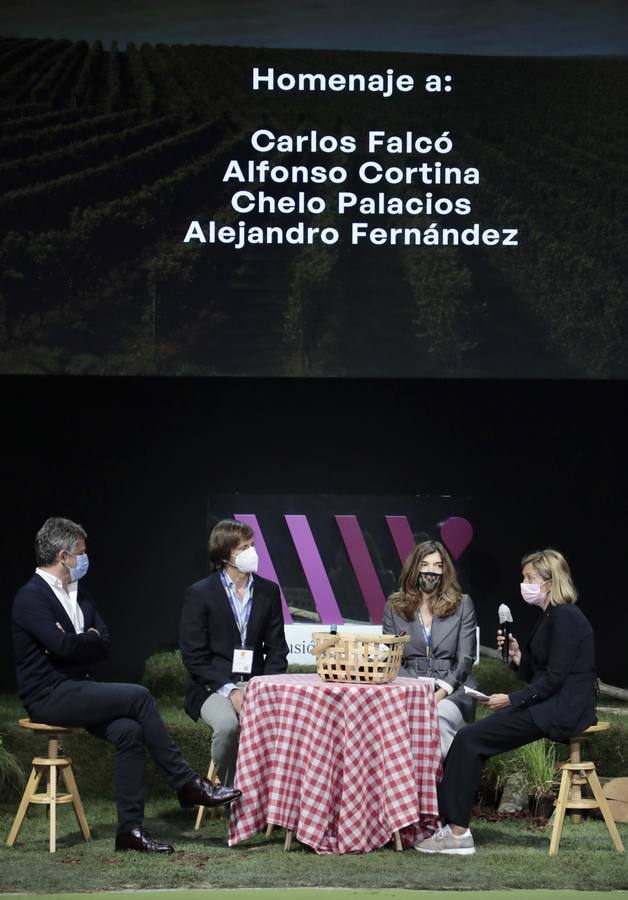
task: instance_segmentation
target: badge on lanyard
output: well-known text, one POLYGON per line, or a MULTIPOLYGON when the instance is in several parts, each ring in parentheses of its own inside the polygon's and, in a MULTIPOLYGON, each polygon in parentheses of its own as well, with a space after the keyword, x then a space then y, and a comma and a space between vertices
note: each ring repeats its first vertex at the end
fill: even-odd
POLYGON ((234 648, 233 659, 232 672, 239 674, 249 674, 252 672, 253 660, 253 650, 242 646, 234 648))
POLYGON ((245 610, 239 613, 232 593, 232 586, 227 581, 222 571, 220 572, 221 580, 225 589, 231 610, 242 641, 241 645, 234 647, 232 668, 232 672, 241 675, 252 673, 253 663, 253 649, 246 647, 246 633, 251 612, 253 588, 251 584, 249 600, 247 604, 245 610))

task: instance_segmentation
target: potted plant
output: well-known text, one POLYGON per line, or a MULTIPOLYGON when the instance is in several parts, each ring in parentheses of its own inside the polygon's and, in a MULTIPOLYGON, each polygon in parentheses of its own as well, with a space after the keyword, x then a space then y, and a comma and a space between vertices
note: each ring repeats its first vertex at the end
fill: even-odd
POLYGON ((491 759, 486 769, 487 781, 493 782, 496 795, 501 794, 500 812, 528 811, 534 815, 549 817, 552 811, 556 794, 555 782, 556 774, 556 748, 554 743, 546 739, 541 739, 491 759))

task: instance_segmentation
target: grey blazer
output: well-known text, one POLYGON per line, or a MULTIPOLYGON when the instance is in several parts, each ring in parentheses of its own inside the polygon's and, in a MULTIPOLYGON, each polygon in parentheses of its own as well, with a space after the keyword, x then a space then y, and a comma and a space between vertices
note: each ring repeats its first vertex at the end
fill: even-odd
POLYGON ((431 632, 432 638, 432 659, 427 658, 426 645, 418 618, 410 622, 392 609, 390 600, 386 604, 383 620, 383 633, 398 634, 403 631, 411 637, 405 646, 399 675, 408 677, 431 676, 446 682, 455 689, 448 698, 456 704, 467 722, 474 721, 475 701, 462 690, 464 682, 471 687, 477 687, 477 682, 470 674, 476 655, 477 642, 475 609, 471 597, 465 594, 457 610, 448 617, 433 617, 431 632))

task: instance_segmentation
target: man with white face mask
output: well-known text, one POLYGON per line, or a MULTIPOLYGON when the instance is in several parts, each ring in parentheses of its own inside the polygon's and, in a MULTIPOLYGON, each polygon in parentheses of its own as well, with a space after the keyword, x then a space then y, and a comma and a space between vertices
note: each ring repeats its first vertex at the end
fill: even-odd
POLYGON ((257 575, 258 560, 253 531, 245 523, 224 519, 213 528, 209 541, 209 556, 213 571, 208 577, 194 584, 187 590, 181 618, 180 643, 183 661, 189 674, 185 703, 186 712, 196 721, 200 716, 212 729, 211 755, 223 785, 231 784, 234 778, 239 736, 239 717, 244 697, 245 684, 252 676, 284 673, 287 668, 288 647, 285 639, 283 616, 278 585, 257 575))

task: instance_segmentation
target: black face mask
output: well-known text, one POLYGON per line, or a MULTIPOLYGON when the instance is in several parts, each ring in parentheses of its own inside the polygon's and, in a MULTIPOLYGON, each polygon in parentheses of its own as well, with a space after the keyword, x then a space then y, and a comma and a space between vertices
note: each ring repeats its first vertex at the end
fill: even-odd
POLYGON ((434 572, 423 572, 418 575, 417 584, 418 588, 424 593, 431 593, 440 587, 442 580, 442 575, 434 572))

